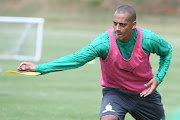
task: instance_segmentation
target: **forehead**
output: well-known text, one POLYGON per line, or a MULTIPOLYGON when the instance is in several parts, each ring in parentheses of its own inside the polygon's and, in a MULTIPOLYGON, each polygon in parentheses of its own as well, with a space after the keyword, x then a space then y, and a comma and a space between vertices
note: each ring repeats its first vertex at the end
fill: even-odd
POLYGON ((125 23, 130 22, 130 14, 127 12, 126 12, 122 14, 121 14, 117 12, 115 12, 114 15, 114 21, 120 23, 125 23))

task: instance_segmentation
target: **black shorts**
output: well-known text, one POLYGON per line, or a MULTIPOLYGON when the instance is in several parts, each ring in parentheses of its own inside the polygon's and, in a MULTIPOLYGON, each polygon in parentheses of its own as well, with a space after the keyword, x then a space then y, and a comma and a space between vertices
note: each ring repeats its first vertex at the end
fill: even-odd
POLYGON ((165 120, 165 118, 163 106, 161 102, 161 98, 160 94, 156 91, 146 97, 142 97, 134 95, 127 94, 123 92, 116 89, 110 88, 103 88, 103 97, 101 105, 100 116, 100 118, 105 115, 114 115, 118 117, 119 119, 120 120, 124 120, 125 116, 127 112, 131 114, 133 118, 134 118, 137 120, 165 120))

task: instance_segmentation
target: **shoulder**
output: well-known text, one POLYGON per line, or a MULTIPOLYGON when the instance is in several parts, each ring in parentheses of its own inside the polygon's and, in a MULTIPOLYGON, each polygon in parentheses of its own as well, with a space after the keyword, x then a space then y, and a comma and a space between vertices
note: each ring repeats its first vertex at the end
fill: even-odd
POLYGON ((98 35, 98 37, 107 37, 108 35, 108 31, 105 31, 105 32, 98 35))
POLYGON ((155 33, 150 30, 146 29, 142 29, 143 31, 143 39, 145 39, 144 42, 150 42, 154 44, 162 44, 163 46, 163 43, 166 44, 168 43, 165 39, 155 33))
POLYGON ((97 36, 97 40, 102 40, 106 41, 109 40, 108 31, 104 31, 106 32, 100 34, 97 36))
POLYGON ((95 45, 95 46, 99 45, 108 44, 109 42, 109 40, 108 31, 103 32, 105 33, 100 34, 93 40, 91 44, 95 45))
POLYGON ((142 29, 143 31, 143 38, 142 40, 143 48, 145 51, 149 51, 146 53, 153 52, 153 54, 156 50, 156 53, 160 51, 160 50, 163 51, 167 51, 171 49, 171 46, 169 42, 168 42, 160 36, 151 31, 147 29, 142 29))
POLYGON ((159 42, 160 41, 166 41, 164 39, 150 30, 148 29, 142 29, 143 34, 143 38, 142 38, 144 43, 154 43, 154 44, 159 42))
POLYGON ((147 29, 142 29, 143 34, 143 38, 151 38, 152 36, 152 34, 154 34, 151 30, 147 29))
POLYGON ((147 40, 154 41, 161 39, 164 39, 158 35, 150 30, 148 29, 142 29, 143 34, 143 38, 147 40))
POLYGON ((97 53, 98 55, 96 56, 103 58, 101 59, 105 59, 107 56, 109 51, 110 45, 108 33, 108 31, 107 31, 103 33, 98 35, 91 43, 92 44, 89 44, 86 48, 92 51, 94 52, 92 53, 97 53))

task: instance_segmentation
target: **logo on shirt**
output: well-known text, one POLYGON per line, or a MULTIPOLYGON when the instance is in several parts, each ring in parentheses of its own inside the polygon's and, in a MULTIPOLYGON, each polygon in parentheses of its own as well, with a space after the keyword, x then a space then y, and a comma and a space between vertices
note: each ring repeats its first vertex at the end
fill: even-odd
POLYGON ((126 72, 130 72, 129 73, 133 74, 133 73, 136 68, 136 67, 131 71, 130 71, 123 69, 119 69, 124 71, 126 72))
POLYGON ((114 112, 116 111, 114 110, 113 110, 112 106, 110 104, 110 102, 107 106, 106 104, 105 110, 101 112, 104 113, 109 111, 114 112))

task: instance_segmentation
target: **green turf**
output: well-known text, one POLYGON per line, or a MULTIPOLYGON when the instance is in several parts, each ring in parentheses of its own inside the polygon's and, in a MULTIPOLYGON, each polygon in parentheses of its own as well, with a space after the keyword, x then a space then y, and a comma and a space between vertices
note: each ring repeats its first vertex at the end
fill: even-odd
MULTIPOLYGON (((101 75, 99 60, 97 57, 94 64, 87 64, 82 67, 75 70, 70 70, 59 72, 51 73, 46 75, 38 76, 9 75, 4 73, 7 70, 15 70, 22 61, 4 60, 0 60, 0 119, 3 120, 99 120, 99 113, 102 95, 101 92, 101 87, 99 82, 101 75)), ((86 45, 90 43, 97 35, 106 30, 97 28, 86 30, 86 26, 80 26, 81 30, 59 28, 54 29, 49 27, 45 28, 44 34, 43 51, 42 60, 35 64, 39 64, 58 59, 59 58, 65 55, 71 54, 76 52, 86 45)), ((176 28, 175 25, 169 27, 164 24, 161 25, 157 24, 151 24, 148 27, 148 23, 156 23, 151 21, 144 22, 146 21, 139 20, 144 23, 137 25, 142 26, 151 29, 160 35, 172 44, 173 48, 173 56, 172 63, 170 67, 169 71, 162 84, 158 87, 158 91, 162 94, 162 101, 164 105, 166 116, 169 116, 175 112, 180 106, 179 102, 180 98, 179 94, 180 86, 179 88, 180 80, 179 82, 180 64, 179 60, 180 54, 177 52, 180 51, 180 46, 178 30, 172 28, 176 28), (166 32, 161 32, 164 30, 166 32)), ((153 68, 153 72, 157 74, 158 63, 158 59, 155 54, 151 56, 151 61, 153 68)), ((130 120, 133 118, 129 115, 127 115, 125 120, 130 120)), ((104 24, 98 24, 99 26, 104 28, 104 24)), ((93 28, 92 26, 89 28, 93 28)))

